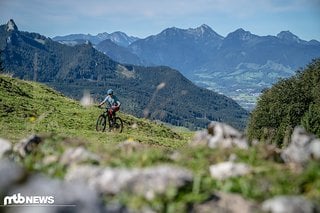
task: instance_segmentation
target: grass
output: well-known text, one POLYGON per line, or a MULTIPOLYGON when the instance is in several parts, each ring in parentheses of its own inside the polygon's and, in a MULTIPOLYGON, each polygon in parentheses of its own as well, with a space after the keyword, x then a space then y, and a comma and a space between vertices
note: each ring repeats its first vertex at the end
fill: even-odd
POLYGON ((97 118, 103 111, 95 106, 87 107, 83 107, 76 101, 65 97, 61 94, 41 84, 25 81, 19 81, 8 76, 1 75, 0 79, 1 83, 1 88, 0 95, 2 103, 0 107, 1 125, 0 136, 5 137, 15 142, 25 135, 36 133, 53 133, 65 135, 72 137, 80 137, 97 143, 114 142, 119 142, 129 138, 143 143, 156 144, 171 147, 177 147, 182 145, 185 140, 184 136, 175 132, 163 125, 158 125, 145 119, 138 119, 132 116, 121 113, 117 114, 124 120, 124 134, 118 134, 99 133, 95 131, 95 123, 97 118))
POLYGON ((18 162, 31 172, 41 172, 53 177, 63 178, 67 168, 59 163, 59 159, 48 161, 51 156, 61 156, 67 148, 82 146, 101 157, 100 166, 132 168, 137 167, 145 167, 163 164, 177 165, 191 170, 194 175, 194 180, 191 184, 180 190, 169 189, 167 193, 151 201, 146 200, 139 196, 124 192, 112 197, 105 197, 106 202, 116 201, 137 209, 147 206, 151 207, 158 212, 185 212, 191 204, 200 203, 206 200, 217 191, 237 193, 248 199, 253 200, 259 203, 276 195, 302 195, 315 202, 320 203, 320 162, 311 161, 302 172, 297 172, 288 166, 282 163, 280 157, 276 154, 270 154, 266 145, 261 144, 251 147, 247 150, 231 149, 210 149, 206 147, 191 147, 187 145, 194 133, 186 129, 161 124, 144 119, 140 119, 123 113, 117 114, 125 121, 123 133, 117 134, 110 132, 95 132, 95 120, 102 111, 96 107, 83 107, 76 101, 65 97, 61 94, 41 84, 14 79, 8 76, 0 75, 0 137, 8 139, 15 144, 21 139, 33 134, 41 135, 44 141, 35 152, 25 158, 17 158, 18 162), (236 155, 236 162, 246 163, 254 169, 250 175, 219 181, 210 177, 209 170, 210 165, 228 160, 231 155, 236 155), (125 141, 137 141, 141 146, 135 148, 125 149, 119 147, 119 143, 125 141))

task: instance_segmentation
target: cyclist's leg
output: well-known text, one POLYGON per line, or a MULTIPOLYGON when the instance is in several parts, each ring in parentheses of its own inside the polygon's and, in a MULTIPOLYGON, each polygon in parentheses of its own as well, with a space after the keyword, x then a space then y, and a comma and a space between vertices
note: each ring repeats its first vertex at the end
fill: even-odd
POLYGON ((120 107, 116 106, 114 107, 112 107, 112 109, 115 116, 115 114, 118 110, 119 112, 120 107))
POLYGON ((112 108, 108 108, 110 109, 107 109, 108 113, 108 115, 111 119, 113 112, 112 108))
POLYGON ((111 126, 112 125, 115 123, 115 119, 114 110, 111 108, 109 108, 108 111, 108 117, 111 122, 111 126))
POLYGON ((112 112, 113 123, 114 121, 115 123, 116 113, 118 110, 119 112, 119 107, 117 106, 115 106, 111 108, 112 112))

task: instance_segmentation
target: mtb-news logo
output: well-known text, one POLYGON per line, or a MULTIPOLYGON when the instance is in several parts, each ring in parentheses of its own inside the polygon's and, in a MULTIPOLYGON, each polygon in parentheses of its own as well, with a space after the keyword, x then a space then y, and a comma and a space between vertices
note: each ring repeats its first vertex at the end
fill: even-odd
POLYGON ((54 196, 24 196, 19 193, 17 194, 13 194, 12 196, 8 196, 4 197, 3 205, 5 206, 14 205, 53 205, 55 201, 54 200, 54 196))

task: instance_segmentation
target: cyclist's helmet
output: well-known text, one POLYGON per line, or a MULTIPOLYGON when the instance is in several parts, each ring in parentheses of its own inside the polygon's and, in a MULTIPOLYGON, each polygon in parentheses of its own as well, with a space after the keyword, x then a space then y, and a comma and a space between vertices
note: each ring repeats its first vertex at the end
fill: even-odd
POLYGON ((107 92, 108 95, 113 95, 113 90, 111 89, 110 88, 107 92))

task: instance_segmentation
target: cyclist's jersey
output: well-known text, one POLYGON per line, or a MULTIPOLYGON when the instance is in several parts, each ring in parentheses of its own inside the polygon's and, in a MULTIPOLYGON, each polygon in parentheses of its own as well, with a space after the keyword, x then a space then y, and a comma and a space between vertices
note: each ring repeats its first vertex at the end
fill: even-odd
POLYGON ((108 95, 103 101, 102 103, 107 103, 107 109, 109 106, 109 108, 113 106, 120 106, 120 102, 118 98, 114 95, 112 97, 108 95))

